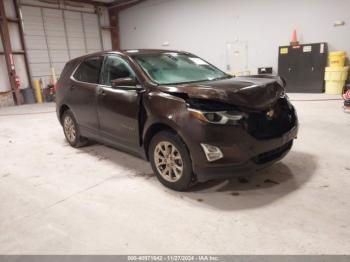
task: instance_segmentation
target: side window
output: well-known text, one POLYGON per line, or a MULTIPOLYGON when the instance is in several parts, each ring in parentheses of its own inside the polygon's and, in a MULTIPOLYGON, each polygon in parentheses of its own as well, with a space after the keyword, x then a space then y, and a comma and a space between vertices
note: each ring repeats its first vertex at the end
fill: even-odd
POLYGON ((79 67, 76 71, 74 75, 74 78, 79 81, 90 83, 99 83, 99 79, 101 67, 102 65, 103 57, 92 57, 94 58, 89 58, 82 62, 79 67))
POLYGON ((102 74, 102 79, 101 84, 111 86, 111 81, 116 79, 123 78, 134 78, 134 74, 128 63, 121 58, 116 56, 110 56, 106 57, 102 74))

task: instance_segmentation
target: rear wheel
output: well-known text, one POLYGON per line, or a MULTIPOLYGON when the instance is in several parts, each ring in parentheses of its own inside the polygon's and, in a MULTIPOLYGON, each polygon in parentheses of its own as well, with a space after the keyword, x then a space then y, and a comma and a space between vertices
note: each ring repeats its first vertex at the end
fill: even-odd
POLYGON ((192 165, 190 155, 186 146, 179 136, 169 131, 162 131, 154 136, 151 141, 149 148, 149 156, 152 168, 160 182, 164 185, 174 190, 183 191, 189 188, 193 179, 192 165))
POLYGON ((79 147, 83 146, 87 144, 88 140, 80 135, 80 131, 76 121, 71 111, 67 110, 68 111, 65 111, 62 117, 62 123, 65 136, 69 144, 73 147, 79 147))

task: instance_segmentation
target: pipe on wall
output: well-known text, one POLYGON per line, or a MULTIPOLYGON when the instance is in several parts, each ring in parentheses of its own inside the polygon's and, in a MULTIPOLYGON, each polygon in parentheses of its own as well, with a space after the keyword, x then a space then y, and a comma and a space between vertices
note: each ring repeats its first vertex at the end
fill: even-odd
POLYGON ((120 45, 120 40, 119 19, 119 14, 120 12, 138 4, 145 1, 146 0, 133 0, 129 1, 120 3, 122 4, 117 5, 113 5, 109 7, 109 13, 111 29, 112 49, 115 50, 120 50, 121 46, 120 45))

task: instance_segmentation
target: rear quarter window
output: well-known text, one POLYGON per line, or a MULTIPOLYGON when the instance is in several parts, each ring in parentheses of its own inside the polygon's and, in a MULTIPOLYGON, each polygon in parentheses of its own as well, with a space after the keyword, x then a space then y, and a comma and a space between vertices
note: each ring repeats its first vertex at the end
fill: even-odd
POLYGON ((59 77, 59 81, 65 81, 70 78, 71 75, 73 71, 74 71, 78 64, 78 62, 73 60, 74 61, 67 62, 64 67, 59 77))
POLYGON ((99 83, 100 72, 102 64, 103 58, 101 57, 92 57, 94 58, 89 58, 83 61, 79 66, 73 76, 76 80, 83 82, 92 83, 96 84, 99 83))

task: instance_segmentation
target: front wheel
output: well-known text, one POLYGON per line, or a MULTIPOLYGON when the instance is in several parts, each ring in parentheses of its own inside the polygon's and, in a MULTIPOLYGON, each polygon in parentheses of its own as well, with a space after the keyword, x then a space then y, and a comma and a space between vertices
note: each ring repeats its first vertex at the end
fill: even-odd
POLYGON ((65 136, 69 144, 73 147, 79 147, 83 146, 87 144, 88 140, 80 135, 80 131, 76 121, 71 111, 67 110, 68 111, 65 111, 62 117, 62 124, 65 136))
POLYGON ((149 156, 152 168, 160 182, 164 185, 176 191, 183 191, 189 188, 194 177, 193 175, 191 159, 187 147, 179 136, 169 131, 162 131, 154 136, 151 141, 149 148, 149 156))

